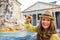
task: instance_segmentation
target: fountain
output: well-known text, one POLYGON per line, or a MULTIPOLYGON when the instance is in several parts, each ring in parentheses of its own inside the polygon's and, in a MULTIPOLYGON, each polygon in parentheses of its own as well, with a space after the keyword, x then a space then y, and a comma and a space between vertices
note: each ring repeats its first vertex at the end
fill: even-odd
POLYGON ((30 37, 33 36, 31 37, 36 37, 33 35, 34 34, 26 30, 26 28, 24 26, 25 19, 21 14, 21 10, 20 12, 21 9, 20 8, 21 4, 16 0, 0 0, 0 40, 24 40, 33 39, 30 37), (30 35, 31 35, 31 36, 30 36, 30 35))
POLYGON ((26 27, 25 29, 24 24, 25 18, 22 18, 21 13, 21 9, 20 8, 21 4, 16 0, 0 0, 0 32, 6 32, 15 31, 22 30, 26 30, 26 27))

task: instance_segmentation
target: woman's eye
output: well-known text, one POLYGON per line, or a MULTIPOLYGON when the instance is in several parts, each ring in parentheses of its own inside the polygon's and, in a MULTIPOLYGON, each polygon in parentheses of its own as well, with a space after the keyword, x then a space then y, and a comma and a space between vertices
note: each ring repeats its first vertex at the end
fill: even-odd
POLYGON ((46 20, 49 21, 50 21, 50 19, 46 20))
POLYGON ((41 19, 44 21, 45 21, 45 19, 41 19))
POLYGON ((50 19, 41 19, 44 21, 50 21, 50 19))

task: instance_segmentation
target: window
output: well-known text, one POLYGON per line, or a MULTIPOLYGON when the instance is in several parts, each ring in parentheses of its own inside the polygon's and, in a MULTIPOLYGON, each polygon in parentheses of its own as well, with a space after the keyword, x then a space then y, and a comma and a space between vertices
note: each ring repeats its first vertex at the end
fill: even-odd
POLYGON ((52 16, 54 17, 54 12, 52 12, 52 16))
POLYGON ((41 18, 39 17, 41 14, 40 12, 38 15, 38 20, 41 18))
POLYGON ((60 12, 58 10, 56 13, 55 11, 56 19, 57 28, 60 29, 60 12))

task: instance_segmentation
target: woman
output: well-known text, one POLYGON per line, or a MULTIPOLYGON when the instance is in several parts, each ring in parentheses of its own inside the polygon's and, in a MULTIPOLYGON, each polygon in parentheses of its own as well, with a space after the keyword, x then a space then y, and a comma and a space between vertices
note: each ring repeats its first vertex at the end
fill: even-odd
POLYGON ((46 10, 42 16, 40 16, 41 20, 40 19, 40 23, 37 29, 37 33, 38 31, 37 36, 37 40, 59 40, 59 38, 56 32, 56 30, 55 26, 53 22, 54 21, 54 17, 52 17, 52 12, 50 10, 46 10))

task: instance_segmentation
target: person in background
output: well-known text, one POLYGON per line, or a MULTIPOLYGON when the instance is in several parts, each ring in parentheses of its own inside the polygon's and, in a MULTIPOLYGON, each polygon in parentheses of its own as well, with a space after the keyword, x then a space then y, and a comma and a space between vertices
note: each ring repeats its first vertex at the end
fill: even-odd
POLYGON ((56 31, 56 26, 55 28, 54 21, 55 19, 52 15, 52 11, 51 10, 47 10, 44 12, 45 13, 41 15, 40 18, 40 20, 41 18, 40 23, 37 29, 37 40, 60 40, 58 35, 56 31))
POLYGON ((27 15, 26 18, 25 25, 26 29, 32 32, 35 32, 36 30, 36 28, 29 22, 32 20, 32 16, 27 15))

